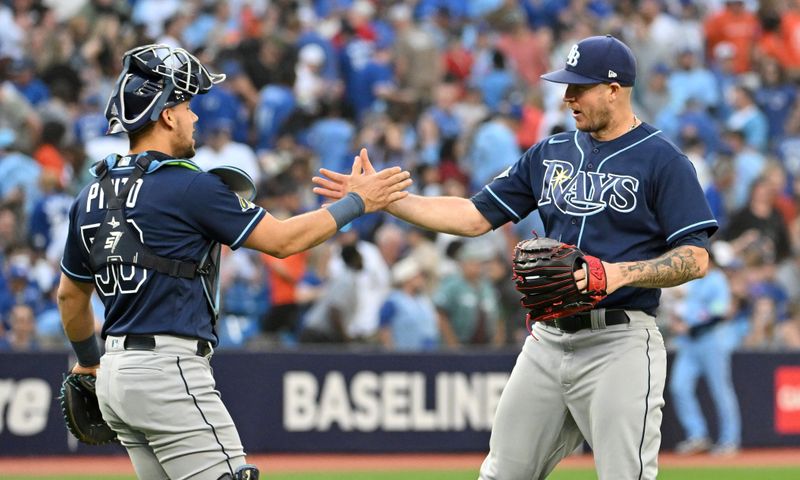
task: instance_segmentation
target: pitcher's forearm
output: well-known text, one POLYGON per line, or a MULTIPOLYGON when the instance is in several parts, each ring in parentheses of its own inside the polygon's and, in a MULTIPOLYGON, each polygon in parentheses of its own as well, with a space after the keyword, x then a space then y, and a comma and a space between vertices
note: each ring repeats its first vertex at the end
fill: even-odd
POLYGON ((429 230, 457 235, 474 237, 488 232, 491 228, 490 224, 469 199, 457 197, 426 197, 415 195, 410 195, 405 198, 389 205, 385 210, 393 215, 407 222, 429 230))
POLYGON ((691 280, 705 276, 708 264, 708 254, 703 248, 688 245, 678 247, 657 258, 649 260, 632 262, 625 262, 614 264, 617 268, 623 285, 648 288, 665 288, 679 285, 691 280))

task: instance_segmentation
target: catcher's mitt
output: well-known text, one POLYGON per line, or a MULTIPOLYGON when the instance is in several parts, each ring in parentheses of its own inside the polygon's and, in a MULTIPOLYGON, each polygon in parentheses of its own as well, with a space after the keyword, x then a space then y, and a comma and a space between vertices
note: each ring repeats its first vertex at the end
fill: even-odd
POLYGON ((81 442, 92 445, 98 445, 108 443, 116 440, 116 434, 103 419, 99 407, 95 389, 95 377, 91 375, 70 373, 64 378, 59 399, 66 424, 70 432, 81 442))
POLYGON ((606 279, 605 270, 600 259, 584 254, 579 248, 545 237, 537 237, 519 242, 515 248, 513 262, 514 278, 517 290, 524 295, 521 300, 522 306, 529 310, 527 322, 542 321, 560 318, 591 309, 606 296, 606 279), (579 268, 584 268, 589 286, 583 291, 579 290, 573 275, 579 268))

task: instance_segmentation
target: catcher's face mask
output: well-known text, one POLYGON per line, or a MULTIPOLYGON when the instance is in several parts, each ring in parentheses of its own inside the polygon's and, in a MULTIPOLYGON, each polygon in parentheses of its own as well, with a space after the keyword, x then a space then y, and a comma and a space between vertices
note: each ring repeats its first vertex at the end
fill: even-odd
POLYGON ((160 43, 138 47, 128 51, 123 58, 123 69, 116 83, 115 88, 106 106, 105 115, 109 123, 108 133, 133 132, 156 120, 164 109, 189 100, 195 95, 207 93, 212 87, 225 79, 225 74, 212 74, 203 66, 197 58, 182 48, 174 48, 160 43))

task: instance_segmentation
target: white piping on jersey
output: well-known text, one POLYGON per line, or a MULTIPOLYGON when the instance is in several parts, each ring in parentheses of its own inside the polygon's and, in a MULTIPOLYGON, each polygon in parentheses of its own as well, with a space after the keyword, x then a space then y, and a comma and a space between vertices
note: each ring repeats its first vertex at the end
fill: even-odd
POLYGON ((487 185, 485 188, 499 204, 505 208, 509 212, 518 220, 521 220, 521 217, 509 206, 493 192, 491 188, 487 185))
POLYGON ((598 171, 600 170, 605 162, 611 158, 639 144, 660 133, 661 133, 661 130, 657 130, 657 131, 638 141, 610 155, 601 161, 598 167, 598 171))
POLYGON ((60 264, 62 270, 63 270, 73 277, 87 280, 92 281, 94 278, 91 276, 86 276, 77 274, 67 269, 63 263, 63 258, 60 264))
POLYGON ((576 130, 574 134, 573 140, 576 146, 580 153, 580 160, 578 168, 578 172, 579 171, 581 170, 584 159, 584 152, 580 146, 578 140, 578 130, 576 130))
MULTIPOLYGON (((582 165, 584 161, 585 156, 584 152, 580 146, 578 140, 578 130, 576 129, 573 139, 576 147, 580 153, 580 160, 578 168, 578 172, 582 169, 582 165)), ((585 222, 585 216, 582 221, 581 229, 579 233, 578 241, 576 242, 576 246, 579 246, 582 235, 585 222)), ((561 241, 561 236, 559 236, 559 241, 561 241)))
MULTIPOLYGON (((656 132, 652 133, 644 138, 615 152, 611 154, 605 158, 598 164, 597 171, 599 172, 606 161, 617 155, 638 145, 656 135, 662 132, 658 129, 656 132)), ((581 227, 576 245, 580 249, 582 238, 584 231, 587 216, 583 216, 581 223, 581 227)), ((581 150, 581 167, 583 160, 583 153, 581 150)), ((577 130, 576 135, 575 142, 577 146, 577 130)))
POLYGON ((670 243, 673 238, 678 235, 694 227, 706 224, 717 224, 717 221, 714 219, 711 220, 701 221, 678 230, 666 238, 666 243, 670 243))
POLYGON ((254 217, 243 230, 237 238, 231 245, 231 247, 238 247, 239 243, 246 232, 248 232, 252 224, 257 220, 261 218, 261 213, 265 210, 259 206, 259 209, 254 217))

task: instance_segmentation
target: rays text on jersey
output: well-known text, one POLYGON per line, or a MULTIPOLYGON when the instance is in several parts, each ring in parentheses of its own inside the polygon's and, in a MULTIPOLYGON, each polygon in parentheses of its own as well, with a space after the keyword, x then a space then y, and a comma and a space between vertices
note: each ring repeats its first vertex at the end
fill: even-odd
POLYGON ((574 166, 569 162, 561 160, 544 160, 543 164, 547 167, 543 178, 542 192, 538 204, 542 206, 552 203, 563 213, 578 216, 586 216, 593 215, 602 211, 607 207, 622 213, 626 213, 635 209, 637 204, 636 194, 640 182, 635 177, 603 172, 588 172, 581 170, 576 172, 574 166))

